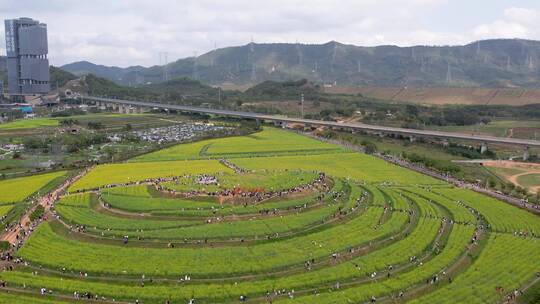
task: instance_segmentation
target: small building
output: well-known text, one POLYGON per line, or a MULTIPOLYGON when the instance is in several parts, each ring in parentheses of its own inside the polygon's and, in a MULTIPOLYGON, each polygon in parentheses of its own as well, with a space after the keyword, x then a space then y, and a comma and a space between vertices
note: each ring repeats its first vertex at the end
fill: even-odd
POLYGON ((34 114, 33 113, 33 108, 30 106, 23 106, 19 108, 21 112, 22 112, 26 115, 34 114))

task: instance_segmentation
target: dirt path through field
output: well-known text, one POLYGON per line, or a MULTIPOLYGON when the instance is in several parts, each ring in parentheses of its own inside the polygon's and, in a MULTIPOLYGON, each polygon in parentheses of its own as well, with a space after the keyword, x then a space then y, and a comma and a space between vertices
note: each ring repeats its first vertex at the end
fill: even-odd
POLYGON ((540 174, 540 170, 533 170, 535 171, 530 171, 513 175, 506 178, 510 181, 510 182, 518 186, 529 189, 531 193, 537 193, 540 189, 540 185, 536 186, 532 186, 526 187, 520 184, 519 182, 519 178, 522 176, 528 175, 531 174, 540 174))
POLYGON ((44 214, 48 213, 52 205, 68 187, 87 173, 91 168, 85 170, 76 176, 70 178, 63 183, 55 189, 44 196, 39 198, 38 203, 31 207, 20 219, 16 226, 10 229, 0 237, 0 240, 15 244, 18 240, 17 236, 31 224, 30 216, 35 209, 39 206, 43 206, 45 210, 44 214))
POLYGON ((540 164, 536 163, 530 163, 510 161, 496 160, 498 161, 485 161, 481 163, 487 167, 499 168, 508 169, 517 169, 525 171, 516 174, 510 175, 500 174, 510 182, 517 186, 525 188, 529 190, 530 192, 535 193, 540 189, 540 185, 529 187, 522 186, 519 182, 519 178, 526 175, 533 174, 540 174, 540 164))

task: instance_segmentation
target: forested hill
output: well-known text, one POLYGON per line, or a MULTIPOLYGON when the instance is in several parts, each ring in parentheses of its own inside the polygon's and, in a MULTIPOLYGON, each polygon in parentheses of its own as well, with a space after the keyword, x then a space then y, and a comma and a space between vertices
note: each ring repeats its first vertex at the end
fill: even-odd
MULTIPOLYGON (((177 60, 167 66, 168 79, 179 77, 190 77, 208 84, 254 84, 269 80, 281 81, 305 78, 320 84, 395 86, 435 86, 540 87, 540 41, 510 39, 480 41, 462 46, 423 46, 405 47, 389 46, 363 47, 332 42, 319 45, 289 44, 259 44, 253 43, 243 46, 222 48, 199 56, 177 60)), ((124 85, 137 85, 150 82, 154 83, 164 81, 164 66, 155 66, 147 68, 136 66, 125 68, 100 66, 87 62, 78 62, 61 67, 75 74, 92 73, 124 85)))

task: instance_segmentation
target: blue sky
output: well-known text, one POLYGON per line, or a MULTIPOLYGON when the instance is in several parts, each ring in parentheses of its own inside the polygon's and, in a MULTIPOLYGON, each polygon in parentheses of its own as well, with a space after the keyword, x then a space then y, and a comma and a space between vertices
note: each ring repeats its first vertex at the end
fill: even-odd
MULTIPOLYGON (((384 44, 393 44, 402 46, 417 45, 445 45, 464 44, 481 39, 498 38, 523 38, 540 40, 540 0, 309 0, 268 0, 264 1, 242 0, 185 0, 181 1, 165 0, 106 0, 80 1, 58 0, 1 0, 0 5, 0 16, 11 18, 25 16, 37 19, 48 24, 50 57, 51 64, 59 65, 80 60, 88 60, 100 64, 124 66, 160 64, 159 53, 168 52, 169 61, 210 51, 214 46, 221 47, 246 44, 252 40, 258 42, 322 43, 333 40, 351 44, 370 46, 384 44)), ((4 34, 3 29, 0 33, 0 55, 5 53, 4 34)))

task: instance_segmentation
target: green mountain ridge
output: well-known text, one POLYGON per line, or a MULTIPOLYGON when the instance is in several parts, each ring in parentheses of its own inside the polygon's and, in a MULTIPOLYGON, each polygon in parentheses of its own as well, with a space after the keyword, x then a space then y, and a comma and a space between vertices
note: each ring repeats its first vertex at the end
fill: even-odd
POLYGON ((348 86, 460 86, 507 87, 540 87, 540 41, 513 39, 482 40, 461 46, 415 46, 409 47, 387 46, 365 47, 343 44, 334 41, 318 45, 277 43, 253 44, 218 49, 196 57, 180 59, 165 66, 140 67, 136 66, 125 68, 100 66, 87 62, 73 63, 60 67, 78 75, 89 73, 112 80, 119 84, 131 86, 162 82, 167 78, 189 77, 210 85, 231 84, 239 85, 260 83, 267 80, 278 81, 296 80, 304 78, 319 84, 348 86))

